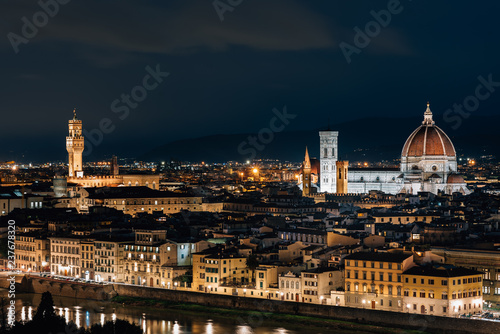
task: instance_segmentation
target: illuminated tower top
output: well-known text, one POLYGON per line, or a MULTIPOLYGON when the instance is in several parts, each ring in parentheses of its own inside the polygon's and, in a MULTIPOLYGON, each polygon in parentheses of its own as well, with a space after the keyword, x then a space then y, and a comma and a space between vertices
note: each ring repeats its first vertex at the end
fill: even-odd
POLYGON ((66 148, 68 152, 68 173, 69 177, 83 177, 83 166, 82 155, 84 148, 84 138, 82 134, 82 121, 77 118, 76 113, 76 108, 73 111, 73 118, 68 121, 68 126, 69 134, 66 138, 66 148))

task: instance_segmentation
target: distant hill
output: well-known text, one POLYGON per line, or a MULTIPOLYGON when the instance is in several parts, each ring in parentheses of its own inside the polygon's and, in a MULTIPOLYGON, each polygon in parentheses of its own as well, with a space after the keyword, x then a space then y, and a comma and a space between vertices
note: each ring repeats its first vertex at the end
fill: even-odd
MULTIPOLYGON (((398 159, 406 139, 422 122, 422 117, 400 118, 386 118, 374 117, 331 125, 331 129, 339 132, 339 154, 342 159, 354 161, 377 161, 398 159)), ((222 135, 207 136, 193 139, 174 141, 156 148, 142 155, 140 159, 146 161, 167 161, 172 160, 217 162, 230 161, 244 161, 249 158, 249 154, 240 154, 237 147, 250 136, 256 136, 255 132, 246 134, 222 135)), ((500 132, 497 127, 500 122, 500 116, 472 116, 456 130, 452 129, 450 124, 446 123, 440 115, 434 117, 436 124, 446 132, 454 144, 458 154, 475 157, 488 154, 500 157, 500 132)), ((256 158, 262 158, 279 159, 283 161, 302 161, 306 144, 312 158, 319 155, 319 129, 277 133, 273 141, 265 146, 263 150, 258 152, 256 158)))

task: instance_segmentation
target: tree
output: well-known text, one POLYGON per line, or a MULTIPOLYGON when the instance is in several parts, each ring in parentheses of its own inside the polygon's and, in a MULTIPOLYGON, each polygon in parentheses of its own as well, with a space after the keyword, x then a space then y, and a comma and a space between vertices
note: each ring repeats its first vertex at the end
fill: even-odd
POLYGON ((33 318, 35 322, 44 320, 56 317, 56 315, 54 309, 54 304, 52 296, 50 292, 44 292, 42 295, 41 301, 33 318))
POLYGON ((259 266, 259 262, 256 255, 252 254, 247 258, 246 262, 246 266, 252 271, 252 277, 251 279, 253 284, 255 281, 255 269, 259 266))

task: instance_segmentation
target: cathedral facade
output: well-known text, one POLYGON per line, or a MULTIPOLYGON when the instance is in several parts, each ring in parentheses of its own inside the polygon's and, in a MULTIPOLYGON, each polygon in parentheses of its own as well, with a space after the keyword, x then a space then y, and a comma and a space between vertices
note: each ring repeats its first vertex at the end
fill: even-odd
MULTIPOLYGON (((457 172, 457 160, 455 148, 447 135, 434 122, 432 113, 428 103, 422 124, 407 138, 402 150, 400 168, 396 169, 383 168, 383 169, 364 168, 344 170, 343 175, 347 174, 347 193, 367 193, 372 190, 376 190, 391 194, 405 193, 414 194, 421 192, 430 192, 436 194, 442 192, 449 194, 456 192, 464 194, 470 193, 463 178, 457 172)), ((338 193, 336 184, 340 175, 337 167, 338 141, 338 131, 320 131, 320 158, 321 170, 318 178, 320 192, 331 193, 338 193)))

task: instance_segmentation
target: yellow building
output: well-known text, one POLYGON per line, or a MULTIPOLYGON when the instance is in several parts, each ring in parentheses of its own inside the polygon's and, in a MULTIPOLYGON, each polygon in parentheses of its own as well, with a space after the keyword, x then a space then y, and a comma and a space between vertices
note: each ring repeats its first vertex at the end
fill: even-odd
POLYGON ((16 234, 16 265, 17 269, 27 272, 35 272, 50 271, 50 257, 49 240, 39 237, 32 233, 25 234, 16 234))
POLYGON ((435 264, 436 265, 419 266, 413 267, 403 273, 404 303, 404 312, 435 315, 440 316, 457 316, 461 314, 468 314, 481 313, 483 304, 482 291, 482 273, 477 271, 451 265, 435 264))
POLYGON ((350 307, 365 308, 394 311, 403 311, 403 280, 402 278, 403 272, 414 266, 413 255, 411 252, 358 252, 346 256, 344 260, 345 264, 345 305, 350 307))
POLYGON ((134 216, 140 213, 146 213, 161 212, 165 214, 172 214, 177 213, 183 210, 198 211, 202 211, 202 198, 197 196, 192 196, 187 194, 155 190, 144 187, 119 187, 115 188, 110 188, 105 191, 96 191, 88 190, 89 194, 85 199, 88 207, 96 206, 100 206, 112 208, 123 211, 125 214, 129 214, 134 216))
POLYGON ((443 248, 433 247, 432 252, 436 254, 442 255, 447 263, 479 271, 483 272, 483 297, 485 302, 496 304, 500 304, 500 252, 497 250, 462 249, 456 248, 443 248))
POLYGON ((317 268, 301 272, 302 298, 302 302, 325 304, 327 303, 327 299, 330 298, 331 291, 336 291, 338 288, 343 287, 344 281, 342 272, 335 268, 330 268, 317 268))
POLYGON ((218 249, 206 249, 208 250, 193 254, 193 283, 192 288, 194 291, 217 292, 218 287, 232 287, 234 288, 249 285, 252 274, 250 269, 246 268, 246 257, 237 254, 227 253, 223 253, 218 249))
POLYGON ((429 223, 434 220, 440 218, 440 214, 425 214, 403 213, 375 213, 371 215, 375 219, 375 223, 381 223, 404 224, 408 224, 418 222, 425 222, 429 223))
POLYGON ((92 239, 87 240, 82 240, 80 244, 81 248, 81 269, 82 277, 86 280, 94 280, 94 240, 92 239))
POLYGON ((56 275, 69 276, 78 278, 81 277, 80 252, 81 252, 80 240, 79 238, 63 237, 49 237, 50 242, 51 260, 51 272, 56 275))

